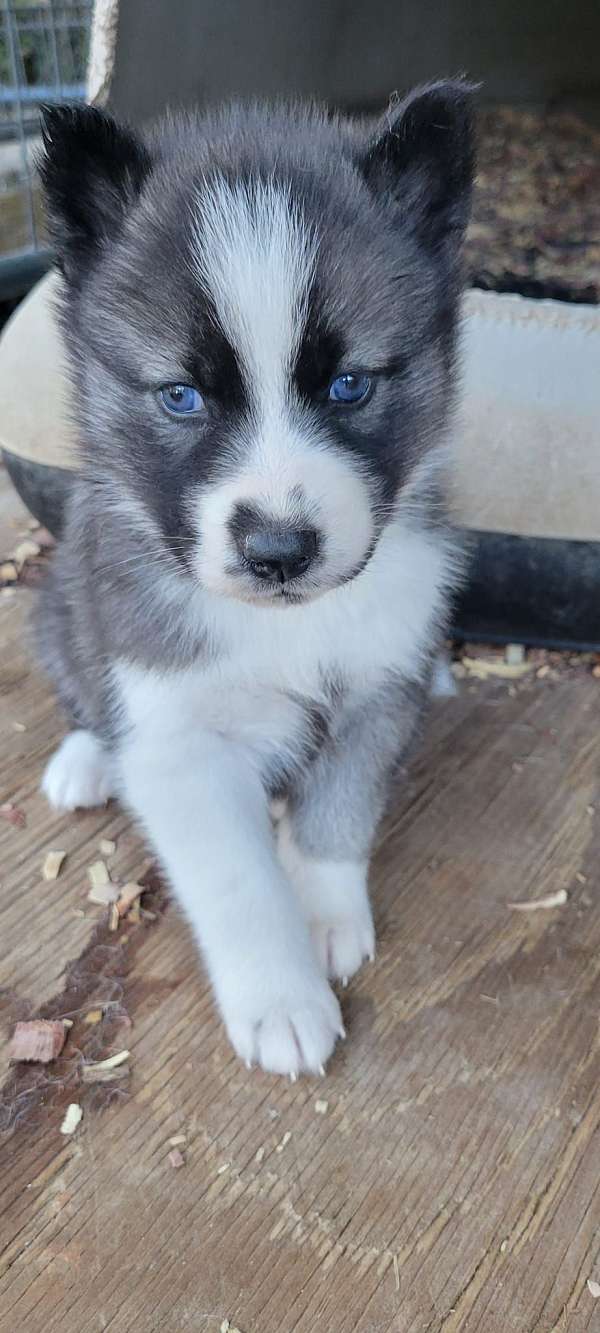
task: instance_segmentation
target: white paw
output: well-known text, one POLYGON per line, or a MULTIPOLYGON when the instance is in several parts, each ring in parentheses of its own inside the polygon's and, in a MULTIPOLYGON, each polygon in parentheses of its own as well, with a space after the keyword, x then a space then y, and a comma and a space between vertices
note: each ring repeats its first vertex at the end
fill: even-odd
POLYGON ((72 811, 78 808, 88 808, 102 805, 115 793, 115 785, 109 757, 92 733, 82 730, 73 732, 65 738, 47 766, 42 779, 41 789, 52 807, 58 810, 72 811))
POLYGON ((300 850, 293 836, 288 818, 284 818, 278 831, 278 852, 298 897, 310 929, 313 945, 321 968, 326 976, 347 981, 360 967, 365 960, 373 960, 375 952, 375 935, 367 888, 368 865, 362 862, 319 860, 308 857, 300 850))
POLYGON ((345 1035, 339 1002, 315 966, 307 975, 283 968, 279 970, 279 985, 275 985, 262 974, 257 973, 253 992, 247 979, 229 995, 221 984, 218 996, 229 1038, 238 1055, 250 1066, 257 1064, 267 1071, 294 1077, 303 1072, 322 1074, 338 1038, 345 1035))
POLYGON ((314 948, 323 971, 330 979, 340 979, 345 983, 356 973, 365 961, 373 961, 375 954, 375 934, 370 912, 353 917, 349 916, 335 920, 317 919, 309 923, 314 948))

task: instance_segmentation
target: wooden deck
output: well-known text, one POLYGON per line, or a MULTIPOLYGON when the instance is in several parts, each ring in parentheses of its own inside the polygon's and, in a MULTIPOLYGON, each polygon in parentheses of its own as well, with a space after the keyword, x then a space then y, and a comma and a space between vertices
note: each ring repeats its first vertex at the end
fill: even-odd
MULTIPOLYGON (((66 1016, 74 1020, 62 1057, 50 1066, 8 1066, 5 1043, 0 1058, 2 1093, 0 1328, 3 1333, 218 1333, 224 1321, 247 1333, 581 1333, 600 1329, 600 1308, 586 1282, 600 1279, 600 896, 598 891, 600 684, 583 666, 558 679, 531 679, 510 693, 505 682, 466 684, 459 698, 437 705, 426 739, 384 829, 373 875, 379 954, 342 996, 349 1035, 323 1080, 301 1079, 295 1086, 241 1066, 227 1046, 185 924, 155 881, 145 901, 157 918, 108 932, 105 912, 87 902, 86 867, 97 858, 100 837, 115 839, 114 878, 135 879, 147 853, 119 808, 58 819, 37 793, 42 765, 62 731, 50 693, 28 657, 24 627, 31 593, 20 588, 13 597, 0 597, 0 801, 12 801, 27 814, 26 829, 0 821, 0 919, 4 1041, 17 1017, 66 1016), (80 1061, 130 1048, 131 1079, 82 1088, 80 1061), (570 897, 563 908, 526 914, 509 910, 508 901, 536 897, 565 887, 570 897), (49 848, 66 848, 69 858, 57 882, 44 883, 40 866, 49 848), (71 1139, 59 1133, 65 1106, 80 1100, 84 1119, 71 1139), (170 1137, 185 1134, 184 1167, 169 1165, 170 1137), (102 1024, 85 1024, 87 1012, 108 1005, 102 1024)), ((0 499, 3 555, 13 547, 23 512, 4 486, 0 499)))

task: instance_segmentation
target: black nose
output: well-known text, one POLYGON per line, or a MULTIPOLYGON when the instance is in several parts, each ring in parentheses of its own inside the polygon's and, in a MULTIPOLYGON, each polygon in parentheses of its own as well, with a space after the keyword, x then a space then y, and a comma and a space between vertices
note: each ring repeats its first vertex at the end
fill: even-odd
POLYGON ((282 583, 304 574, 314 559, 317 552, 317 534, 313 529, 296 530, 260 527, 256 527, 237 535, 238 548, 244 560, 257 578, 276 580, 282 583))

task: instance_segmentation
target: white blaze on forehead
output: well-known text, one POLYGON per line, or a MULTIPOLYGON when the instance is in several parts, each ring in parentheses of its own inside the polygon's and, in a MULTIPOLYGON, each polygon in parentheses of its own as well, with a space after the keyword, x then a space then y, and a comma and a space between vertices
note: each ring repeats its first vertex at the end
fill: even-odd
POLYGON ((294 203, 289 190, 272 180, 230 184, 219 176, 199 192, 197 229, 193 255, 199 278, 212 297, 223 330, 236 351, 254 399, 266 404, 273 393, 282 392, 291 372, 305 322, 308 294, 316 257, 316 238, 294 203))

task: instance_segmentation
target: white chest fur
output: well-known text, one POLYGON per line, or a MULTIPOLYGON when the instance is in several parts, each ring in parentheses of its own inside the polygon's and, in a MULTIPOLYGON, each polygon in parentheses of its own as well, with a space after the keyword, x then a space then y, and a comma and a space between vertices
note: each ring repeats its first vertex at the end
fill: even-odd
POLYGON ((409 678, 415 676, 443 602, 449 570, 448 545, 434 534, 393 529, 386 531, 371 562, 358 578, 310 604, 287 608, 259 607, 221 598, 203 599, 202 614, 217 649, 213 660, 181 671, 161 674, 121 663, 115 673, 128 721, 140 729, 152 726, 171 735, 189 727, 207 727, 266 754, 283 747, 293 749, 307 718, 301 701, 319 703, 326 699, 324 681, 341 677, 348 688, 358 693, 372 691, 390 669, 409 678))

